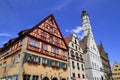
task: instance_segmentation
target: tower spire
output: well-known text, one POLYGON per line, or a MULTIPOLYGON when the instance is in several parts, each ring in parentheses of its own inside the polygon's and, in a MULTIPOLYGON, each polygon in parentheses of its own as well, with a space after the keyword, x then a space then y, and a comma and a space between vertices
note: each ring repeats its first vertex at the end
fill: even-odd
POLYGON ((81 17, 82 19, 82 25, 84 33, 84 36, 87 36, 89 32, 90 33, 92 34, 91 24, 90 23, 89 16, 86 10, 84 9, 83 9, 81 17))

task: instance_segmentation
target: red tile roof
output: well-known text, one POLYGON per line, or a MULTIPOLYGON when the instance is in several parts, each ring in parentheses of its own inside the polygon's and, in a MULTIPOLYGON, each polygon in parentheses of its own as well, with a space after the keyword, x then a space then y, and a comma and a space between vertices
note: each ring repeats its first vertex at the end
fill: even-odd
POLYGON ((72 39, 72 35, 71 35, 69 36, 68 36, 65 38, 64 39, 67 45, 68 45, 68 44, 72 39))
POLYGON ((82 37, 84 38, 80 41, 80 45, 84 53, 85 52, 87 51, 87 42, 88 36, 84 36, 86 37, 82 37))

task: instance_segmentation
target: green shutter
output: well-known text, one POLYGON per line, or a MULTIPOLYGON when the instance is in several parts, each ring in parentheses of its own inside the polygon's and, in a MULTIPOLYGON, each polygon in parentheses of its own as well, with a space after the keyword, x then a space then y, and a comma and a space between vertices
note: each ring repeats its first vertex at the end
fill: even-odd
POLYGON ((68 69, 68 64, 66 64, 66 69, 68 69))
POLYGON ((51 66, 51 60, 49 59, 47 59, 47 62, 48 66, 51 66))
POLYGON ((63 63, 61 61, 61 68, 63 68, 63 63))
POLYGON ((26 61, 27 57, 27 53, 24 53, 23 63, 26 61))
POLYGON ((40 63, 41 59, 40 61, 41 58, 39 56, 38 63, 39 65, 40 63))
POLYGON ((59 68, 61 68, 61 62, 59 62, 59 68))
POLYGON ((50 62, 49 64, 49 59, 47 59, 47 64, 49 67, 50 62))

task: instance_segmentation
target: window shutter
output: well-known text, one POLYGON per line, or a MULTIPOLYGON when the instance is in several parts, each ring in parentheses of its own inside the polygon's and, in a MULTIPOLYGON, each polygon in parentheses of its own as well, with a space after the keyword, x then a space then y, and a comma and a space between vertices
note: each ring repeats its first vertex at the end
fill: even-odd
POLYGON ((65 66, 66 64, 66 70, 68 66, 66 63, 65 66))
POLYGON ((40 60, 41 58, 39 56, 38 60, 38 64, 40 64, 40 60))
POLYGON ((48 58, 47 60, 47 65, 49 66, 50 65, 49 60, 48 58))
POLYGON ((60 62, 60 67, 63 68, 63 64, 64 63, 60 62))
POLYGON ((27 59, 27 53, 24 53, 23 64, 27 59))
POLYGON ((63 68, 61 66, 61 62, 59 62, 59 68, 63 68))

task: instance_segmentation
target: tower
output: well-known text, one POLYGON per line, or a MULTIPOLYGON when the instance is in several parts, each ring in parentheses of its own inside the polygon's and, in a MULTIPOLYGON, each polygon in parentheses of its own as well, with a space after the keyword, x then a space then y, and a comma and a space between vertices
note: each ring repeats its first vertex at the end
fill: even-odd
POLYGON ((98 49, 95 41, 94 38, 92 31, 92 30, 89 17, 88 13, 84 10, 83 9, 81 17, 82 19, 82 24, 84 35, 83 39, 80 41, 81 46, 84 52, 85 66, 87 78, 90 80, 104 80, 104 74, 102 69, 103 69, 102 63, 98 49))

